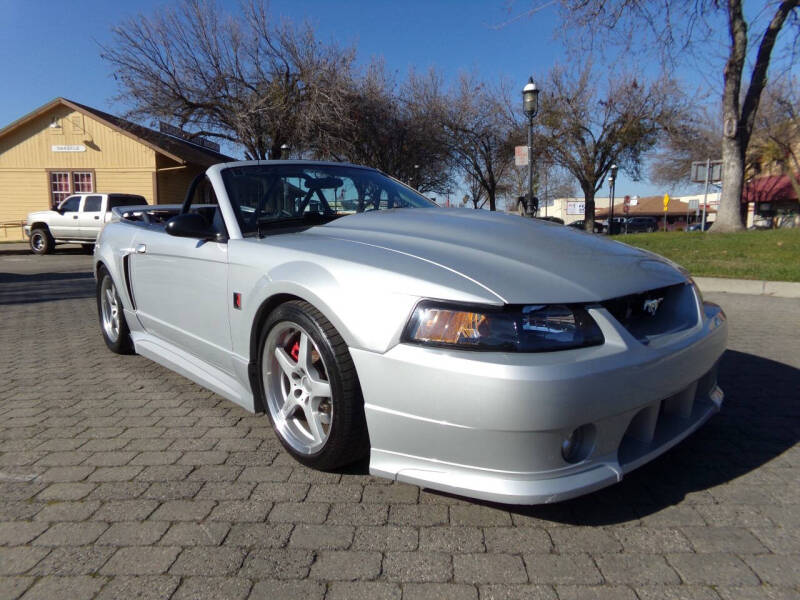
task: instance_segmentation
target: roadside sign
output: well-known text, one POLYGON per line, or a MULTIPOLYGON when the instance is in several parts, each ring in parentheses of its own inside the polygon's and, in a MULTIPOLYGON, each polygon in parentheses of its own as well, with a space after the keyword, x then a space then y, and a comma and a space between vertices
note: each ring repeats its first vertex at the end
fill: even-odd
POLYGON ((700 161, 692 163, 690 180, 693 182, 698 183, 705 183, 707 174, 708 174, 708 183, 719 183, 722 179, 722 160, 706 161, 700 161))
POLYGON ((528 146, 515 146, 515 166, 528 166, 528 146))
POLYGON ((663 208, 664 212, 668 212, 668 207, 670 200, 669 194, 665 194, 663 200, 663 208))
POLYGON ((585 201, 567 201, 567 215, 585 215, 585 201))

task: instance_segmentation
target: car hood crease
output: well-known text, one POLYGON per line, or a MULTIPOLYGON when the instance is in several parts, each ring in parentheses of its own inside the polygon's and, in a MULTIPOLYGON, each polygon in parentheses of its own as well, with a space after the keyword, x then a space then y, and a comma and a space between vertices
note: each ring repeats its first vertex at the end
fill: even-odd
POLYGON ((686 278, 672 263, 651 253, 556 224, 513 216, 466 209, 398 209, 351 215, 306 231, 307 235, 324 236, 375 246, 403 253, 454 271, 490 290, 510 304, 594 302, 683 282, 686 278))

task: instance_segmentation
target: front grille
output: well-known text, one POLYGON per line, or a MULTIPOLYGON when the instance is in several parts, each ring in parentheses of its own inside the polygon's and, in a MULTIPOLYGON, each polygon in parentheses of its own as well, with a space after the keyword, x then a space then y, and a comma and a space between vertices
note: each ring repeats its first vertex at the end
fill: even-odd
POLYGON ((687 283, 674 285, 612 299, 601 303, 618 322, 637 339, 646 344, 652 337, 687 330, 698 323, 698 313, 697 302, 691 286, 687 283))

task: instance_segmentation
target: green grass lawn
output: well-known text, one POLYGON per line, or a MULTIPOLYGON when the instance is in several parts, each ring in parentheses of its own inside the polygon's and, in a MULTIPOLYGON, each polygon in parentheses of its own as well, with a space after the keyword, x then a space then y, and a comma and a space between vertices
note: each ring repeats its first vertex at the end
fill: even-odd
POLYGON ((612 236, 615 240, 648 250, 664 256, 685 267, 695 276, 722 277, 779 281, 800 281, 800 229, 757 230, 728 234, 717 234, 694 232, 661 232, 612 236))

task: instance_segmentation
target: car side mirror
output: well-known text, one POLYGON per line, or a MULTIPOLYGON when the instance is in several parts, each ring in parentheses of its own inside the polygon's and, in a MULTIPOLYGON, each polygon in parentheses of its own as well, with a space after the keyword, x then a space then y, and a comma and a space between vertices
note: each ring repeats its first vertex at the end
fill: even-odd
POLYGON ((217 239, 217 233, 213 226, 201 215, 197 213, 184 213, 175 216, 169 219, 166 224, 165 229, 168 234, 178 237, 196 238, 203 240, 213 240, 217 239))

